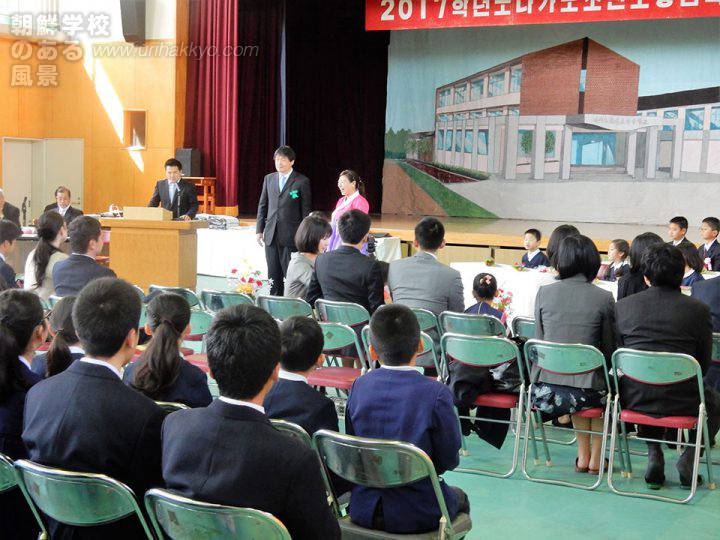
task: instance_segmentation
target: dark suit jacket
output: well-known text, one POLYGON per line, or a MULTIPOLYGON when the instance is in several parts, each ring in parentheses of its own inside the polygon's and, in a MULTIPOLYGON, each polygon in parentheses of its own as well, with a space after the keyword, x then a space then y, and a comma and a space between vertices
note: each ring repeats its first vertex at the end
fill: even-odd
MULTIPOLYGON (((29 392, 26 400, 23 439, 28 449, 30 459, 43 464, 77 471, 103 473, 128 485, 141 500, 145 491, 153 487, 162 486, 160 440, 161 426, 166 413, 151 400, 124 385, 120 379, 106 367, 78 361, 66 370, 35 385, 29 392)), ((110 525, 90 529, 76 530, 55 524, 59 538, 141 538, 140 527, 135 518, 129 518, 110 525)))
POLYGON ((705 245, 701 244, 698 250, 700 257, 703 261, 707 258, 711 258, 711 266, 713 271, 720 271, 720 244, 716 239, 711 245, 710 249, 706 251, 705 245))
MULTIPOLYGON (((47 353, 42 353, 36 355, 33 359, 31 364, 33 373, 37 375, 42 378, 46 378, 47 363, 46 360, 47 353)), ((71 363, 84 357, 86 355, 83 353, 75 352, 71 353, 72 361, 71 363)))
POLYGON ((534 256, 532 260, 528 261, 528 256, 527 251, 522 257, 521 261, 522 265, 528 268, 536 268, 542 266, 550 267, 551 264, 545 253, 541 252, 534 256))
POLYGON ((317 455, 309 448, 274 429, 266 416, 250 407, 229 404, 220 400, 216 400, 206 408, 177 411, 168 416, 163 426, 162 437, 162 451, 163 477, 168 488, 189 497, 206 502, 253 508, 272 513, 285 524, 294 540, 340 539, 339 527, 328 506, 317 455))
MULTIPOLYGON (((402 441, 414 444, 426 452, 432 460, 439 475, 458 466, 461 441, 459 428, 453 405, 452 395, 448 387, 415 371, 401 371, 381 368, 371 371, 356 380, 351 390, 346 411, 346 433, 358 436, 402 441)), ((351 521, 365 527, 371 527, 376 506, 382 502, 386 528, 388 532, 405 533, 427 531, 437 527, 440 513, 429 479, 408 486, 383 490, 358 486, 353 488, 350 504, 351 521)), ((457 515, 458 498, 442 480, 441 485, 451 519, 457 515)))
POLYGON ((0 259, 0 276, 4 281, 7 288, 17 288, 18 286, 16 282, 16 275, 15 271, 12 266, 6 263, 4 260, 0 259))
MULTIPOLYGON (((208 405, 212 402, 212 398, 209 388, 206 374, 198 367, 188 362, 183 360, 181 366, 181 370, 173 385, 162 393, 155 401, 176 402, 185 404, 191 407, 204 407, 208 405)), ((127 385, 132 386, 138 362, 134 362, 126 367, 123 373, 123 380, 127 385)))
POLYGON ((617 282, 618 286, 617 301, 631 295, 641 292, 647 289, 648 287, 645 282, 642 270, 634 273, 629 271, 619 278, 617 282))
MULTIPOLYGON (((694 248, 695 246, 695 244, 688 240, 687 237, 684 237, 680 244, 688 244, 693 246, 694 248)), ((673 241, 668 241, 670 242, 666 242, 666 246, 667 245, 673 246, 673 241)))
POLYGON ((707 305, 711 309, 713 332, 720 332, 720 278, 712 278, 714 279, 701 280, 695 283, 692 288, 691 296, 707 305))
MULTIPOLYGON (((698 300, 685 296, 677 289, 651 287, 647 290, 618 301, 615 307, 618 345, 632 349, 681 353, 693 356, 699 362, 704 374, 708 369, 711 361, 712 343, 712 328, 709 308, 698 300)), ((696 415, 699 401, 696 381, 692 380, 670 387, 650 386, 622 377, 620 383, 623 393, 623 406, 650 414, 696 415)))
MULTIPOLYGON (((27 458, 27 451, 21 437, 22 431, 24 403, 27 391, 22 391, 11 394, 0 406, 0 453, 15 459, 27 458)), ((34 373, 21 363, 20 366, 21 372, 28 386, 28 389, 42 380, 42 378, 34 373)))
POLYGON ((338 418, 333 401, 302 381, 279 379, 273 386, 265 398, 263 405, 269 418, 286 420, 297 424, 304 428, 310 435, 321 429, 327 429, 338 432, 338 418))
POLYGON ((156 207, 159 205, 164 209, 172 211, 174 219, 186 215, 194 219, 198 209, 197 191, 195 185, 181 178, 178 183, 178 190, 173 200, 170 200, 168 181, 164 180, 157 181, 153 194, 148 204, 149 207, 156 207))
MULTIPOLYGON (((82 211, 71 206, 69 206, 65 213, 64 218, 66 225, 69 225, 75 218, 83 215, 83 211, 82 211)), ((58 211, 58 206, 56 202, 45 207, 44 212, 53 211, 58 211)))
POLYGON ((341 246, 336 250, 319 255, 316 260, 314 272, 305 298, 312 306, 318 298, 336 301, 354 302, 364 306, 371 314, 379 307, 384 304, 383 281, 380 267, 377 261, 366 256, 352 246, 341 246))
POLYGON ((3 212, 3 219, 9 220, 15 224, 19 227, 21 227, 20 218, 20 210, 15 206, 5 201, 2 212, 3 212))
POLYGON ((280 246, 295 248, 294 236, 300 223, 311 211, 312 207, 310 182, 308 178, 297 171, 293 170, 282 191, 279 191, 279 173, 275 172, 265 176, 257 213, 256 233, 264 233, 264 242, 269 245, 275 243, 280 246))
POLYGON ((105 277, 117 277, 114 271, 97 263, 90 257, 83 255, 73 253, 66 259, 55 264, 53 268, 52 275, 56 294, 61 297, 78 294, 83 287, 92 280, 105 277))

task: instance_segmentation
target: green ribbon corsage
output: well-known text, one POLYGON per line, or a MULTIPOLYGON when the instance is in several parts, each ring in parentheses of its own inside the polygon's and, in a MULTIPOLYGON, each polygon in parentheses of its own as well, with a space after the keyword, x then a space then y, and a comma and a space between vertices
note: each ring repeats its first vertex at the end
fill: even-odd
POLYGON ((297 189, 293 189, 295 190, 290 191, 290 197, 293 199, 298 199, 299 197, 299 193, 297 189))

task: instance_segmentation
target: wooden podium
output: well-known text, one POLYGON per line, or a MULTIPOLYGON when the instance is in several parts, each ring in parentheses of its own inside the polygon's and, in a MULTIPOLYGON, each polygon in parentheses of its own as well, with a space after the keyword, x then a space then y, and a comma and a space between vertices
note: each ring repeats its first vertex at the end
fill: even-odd
POLYGON ((111 229, 110 246, 110 265, 119 277, 139 286, 146 290, 150 284, 184 287, 195 290, 197 271, 197 229, 209 227, 206 221, 172 221, 138 220, 119 218, 103 218, 101 222, 102 227, 111 229))

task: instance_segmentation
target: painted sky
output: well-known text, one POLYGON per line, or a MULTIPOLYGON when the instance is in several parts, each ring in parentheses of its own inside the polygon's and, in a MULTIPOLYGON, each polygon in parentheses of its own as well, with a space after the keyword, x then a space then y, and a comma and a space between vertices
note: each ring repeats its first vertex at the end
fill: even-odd
POLYGON ((391 33, 388 80, 387 129, 409 129, 413 131, 428 131, 434 128, 434 92, 437 87, 528 53, 585 37, 590 38, 610 48, 641 66, 639 96, 651 95, 720 85, 720 19, 661 20, 578 24, 395 31, 391 33))

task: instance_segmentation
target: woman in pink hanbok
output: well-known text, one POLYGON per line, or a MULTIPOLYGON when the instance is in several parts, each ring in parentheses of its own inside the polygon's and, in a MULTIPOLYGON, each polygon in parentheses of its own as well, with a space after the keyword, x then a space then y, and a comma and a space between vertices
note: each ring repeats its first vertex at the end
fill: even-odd
MULTIPOLYGON (((351 210, 356 209, 369 214, 369 204, 364 195, 365 191, 363 182, 357 173, 351 170, 345 170, 340 173, 338 181, 338 187, 342 196, 338 201, 331 217, 331 222, 332 232, 329 245, 327 251, 331 251, 339 247, 342 243, 337 227, 338 221, 342 215, 351 210)), ((367 254, 365 245, 363 246, 362 253, 367 254)))

